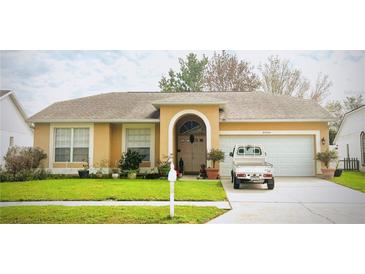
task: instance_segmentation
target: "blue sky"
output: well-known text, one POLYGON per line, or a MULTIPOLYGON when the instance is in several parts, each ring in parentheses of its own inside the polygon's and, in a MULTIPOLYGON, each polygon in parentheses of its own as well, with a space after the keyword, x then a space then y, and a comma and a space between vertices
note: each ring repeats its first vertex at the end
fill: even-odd
MULTIPOLYGON (((0 89, 7 89, 14 90, 29 115, 33 114, 52 103, 58 101, 112 91, 159 91, 158 82, 163 74, 166 74, 169 68, 178 69, 178 59, 192 51, 0 51, 0 89)), ((293 65, 302 71, 304 76, 314 83, 319 72, 327 73, 333 83, 329 100, 340 99, 349 96, 365 93, 365 51, 231 51, 235 53, 241 58, 251 63, 255 69, 271 55, 277 55, 290 60, 293 65)), ((193 51, 200 56, 204 54, 209 57, 214 51, 193 51)))

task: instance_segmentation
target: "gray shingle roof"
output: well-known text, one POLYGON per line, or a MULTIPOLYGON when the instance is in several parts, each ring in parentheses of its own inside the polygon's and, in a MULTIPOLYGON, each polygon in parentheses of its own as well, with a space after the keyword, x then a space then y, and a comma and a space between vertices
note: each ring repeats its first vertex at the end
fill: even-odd
POLYGON ((205 92, 187 93, 189 92, 175 93, 145 92, 116 92, 108 93, 55 103, 29 118, 31 122, 82 121, 136 121, 148 119, 157 121, 159 117, 158 105, 162 104, 174 104, 178 102, 192 104, 201 104, 205 102, 211 104, 216 103, 221 105, 220 119, 224 121, 255 120, 325 120, 330 120, 334 118, 323 108, 313 101, 286 96, 274 95, 256 91, 254 92, 205 92))
POLYGON ((5 94, 12 92, 9 90, 0 90, 0 97, 5 96, 3 95, 7 95, 5 94))
MULTIPOLYGON (((182 102, 187 105, 195 105, 199 104, 206 105, 223 105, 227 103, 225 100, 211 96, 206 96, 202 97, 200 92, 190 92, 187 97, 185 92, 183 96, 183 102, 180 95, 178 95, 182 93, 175 93, 175 96, 171 96, 154 101, 152 103, 155 107, 159 108, 160 105, 177 105, 182 103, 182 102)), ((206 93, 205 94, 209 95, 212 93, 206 93)))

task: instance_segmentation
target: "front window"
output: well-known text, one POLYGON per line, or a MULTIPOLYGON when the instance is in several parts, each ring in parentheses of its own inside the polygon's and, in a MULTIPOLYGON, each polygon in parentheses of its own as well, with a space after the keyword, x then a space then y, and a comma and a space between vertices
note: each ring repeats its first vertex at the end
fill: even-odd
POLYGON ((89 153, 89 128, 55 128, 55 162, 83 162, 88 161, 89 153))
POLYGON ((179 133, 182 134, 188 134, 201 129, 201 125, 198 122, 194 121, 186 121, 180 128, 179 133))
POLYGON ((87 128, 75 128, 73 131, 73 162, 82 162, 86 160, 84 159, 88 159, 89 151, 89 129, 87 128))
POLYGON ((262 155, 262 152, 260 147, 250 146, 247 146, 243 147, 239 147, 237 151, 237 155, 252 156, 258 156, 262 155))
POLYGON ((365 133, 363 132, 361 132, 360 137, 361 150, 362 160, 362 165, 365 165, 365 133))
POLYGON ((126 146, 127 150, 135 151, 142 155, 144 157, 142 161, 150 161, 150 151, 151 143, 150 145, 151 137, 151 130, 147 128, 128 128, 126 131, 126 146))

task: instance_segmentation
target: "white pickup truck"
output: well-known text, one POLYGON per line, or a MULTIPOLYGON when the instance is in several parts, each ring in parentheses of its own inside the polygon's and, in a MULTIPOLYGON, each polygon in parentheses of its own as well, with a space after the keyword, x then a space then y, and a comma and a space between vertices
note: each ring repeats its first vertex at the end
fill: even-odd
POLYGON ((234 185, 234 189, 239 189, 241 183, 260 183, 267 184, 268 189, 273 190, 274 186, 273 165, 266 162, 266 153, 261 145, 235 145, 233 151, 229 154, 233 158, 231 174, 231 181, 234 185))

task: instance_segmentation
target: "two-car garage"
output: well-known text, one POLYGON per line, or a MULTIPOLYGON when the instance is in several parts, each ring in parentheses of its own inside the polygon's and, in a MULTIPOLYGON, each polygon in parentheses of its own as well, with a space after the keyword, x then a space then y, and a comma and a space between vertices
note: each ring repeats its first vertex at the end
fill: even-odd
POLYGON ((220 170, 221 176, 230 176, 232 159, 229 155, 235 144, 258 144, 263 145, 265 150, 267 153, 267 161, 274 165, 275 176, 315 176, 315 135, 233 135, 225 134, 220 136, 220 148, 225 152, 225 160, 220 165, 220 170))

